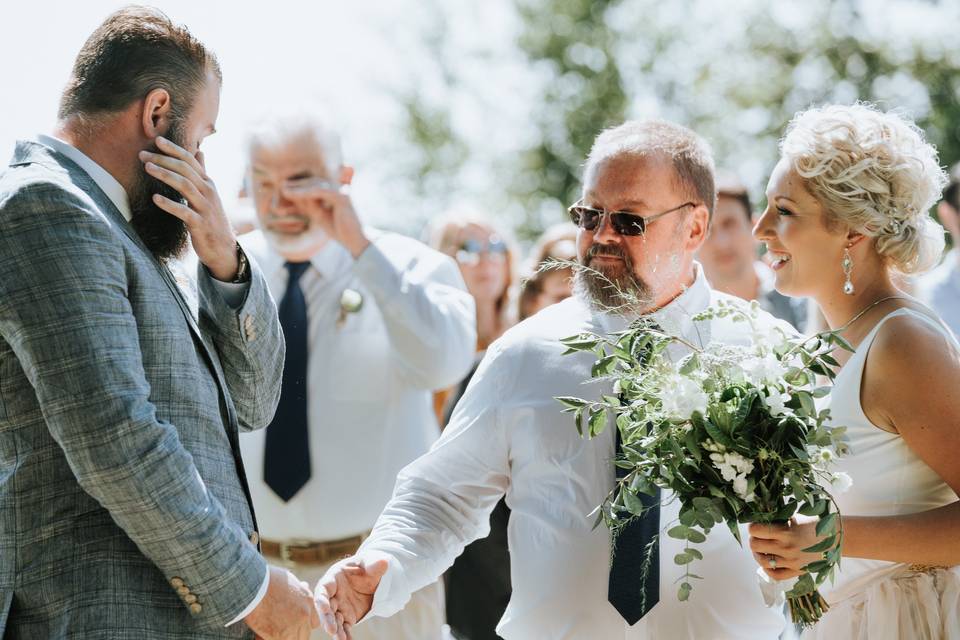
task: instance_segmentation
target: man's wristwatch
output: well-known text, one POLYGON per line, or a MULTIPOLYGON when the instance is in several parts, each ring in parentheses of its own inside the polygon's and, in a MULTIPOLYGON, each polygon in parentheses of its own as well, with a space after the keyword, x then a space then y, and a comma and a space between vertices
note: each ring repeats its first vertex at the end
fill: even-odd
POLYGON ((238 241, 236 245, 238 263, 238 267, 236 275, 232 281, 232 283, 239 284, 248 282, 250 278, 250 273, 249 262, 238 241))

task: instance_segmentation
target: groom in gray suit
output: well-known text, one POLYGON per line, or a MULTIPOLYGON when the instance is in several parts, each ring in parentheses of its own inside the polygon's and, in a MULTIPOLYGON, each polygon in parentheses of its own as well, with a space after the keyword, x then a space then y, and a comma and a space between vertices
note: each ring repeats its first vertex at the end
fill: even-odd
POLYGON ((0 638, 144 638, 305 637, 319 622, 310 589, 283 569, 268 567, 259 552, 255 520, 238 447, 238 431, 265 427, 273 416, 280 389, 284 344, 275 307, 262 274, 240 250, 205 168, 199 142, 213 131, 219 106, 220 72, 216 59, 189 32, 153 10, 131 7, 111 15, 82 47, 62 98, 55 135, 18 143, 10 167, 0 175, 0 638), (167 265, 181 256, 190 239, 198 258, 199 307, 195 312, 185 301, 167 265))

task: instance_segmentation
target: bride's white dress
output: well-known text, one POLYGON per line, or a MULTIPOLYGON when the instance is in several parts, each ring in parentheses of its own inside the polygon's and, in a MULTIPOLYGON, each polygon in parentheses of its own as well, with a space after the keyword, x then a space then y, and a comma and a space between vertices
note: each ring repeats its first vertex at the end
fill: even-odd
MULTIPOLYGON (((805 639, 829 640, 960 639, 960 568, 929 567, 882 561, 844 558, 833 586, 828 582, 820 589, 831 608, 820 622, 804 634, 805 639)), ((860 403, 860 391, 864 365, 871 346, 881 326, 891 318, 907 314, 930 324, 953 340, 948 331, 929 317, 909 309, 899 309, 884 317, 863 340, 837 377, 829 401, 832 423, 847 426, 851 453, 840 460, 835 470, 847 472, 853 479, 851 490, 836 496, 841 515, 888 516, 922 512, 954 502, 958 498, 941 478, 910 449, 899 435, 882 430, 867 420, 860 403)))

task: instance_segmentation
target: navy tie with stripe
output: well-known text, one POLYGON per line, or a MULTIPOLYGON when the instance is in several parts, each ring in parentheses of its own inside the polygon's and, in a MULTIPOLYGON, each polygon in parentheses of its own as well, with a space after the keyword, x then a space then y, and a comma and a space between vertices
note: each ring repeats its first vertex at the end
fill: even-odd
MULTIPOLYGON (((658 487, 654 497, 640 492, 639 496, 644 508, 643 515, 636 517, 621 529, 613 542, 614 547, 608 585, 608 600, 629 624, 634 625, 659 602, 659 551, 660 491, 658 487)), ((622 478, 629 472, 617 466, 617 480, 622 478)), ((621 440, 618 428, 617 433, 617 453, 621 451, 621 440)))
MULTIPOLYGON (((656 488, 655 495, 638 494, 643 506, 642 515, 635 517, 619 531, 613 541, 613 554, 608 584, 608 600, 631 627, 651 610, 659 601, 659 536, 660 514, 660 489, 656 488)), ((621 458, 623 445, 619 428, 615 428, 616 434, 616 456, 621 458)), ((615 466, 618 482, 628 474, 629 470, 615 466)), ((649 350, 639 358, 645 365, 651 355, 649 350)), ((650 328, 660 331, 660 327, 653 323, 650 328)))
POLYGON ((286 262, 285 266, 289 275, 287 288, 278 308, 279 318, 286 342, 286 355, 282 377, 281 395, 275 416, 267 429, 264 458, 264 482, 286 503, 307 483, 311 475, 307 414, 307 386, 308 321, 305 297, 299 283, 300 278, 309 266, 309 262, 292 263, 286 262))

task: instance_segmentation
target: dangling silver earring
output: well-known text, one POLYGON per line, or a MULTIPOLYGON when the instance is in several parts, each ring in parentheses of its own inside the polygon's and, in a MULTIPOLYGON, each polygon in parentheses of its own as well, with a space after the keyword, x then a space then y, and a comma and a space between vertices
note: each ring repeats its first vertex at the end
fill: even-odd
POLYGON ((841 264, 845 278, 843 286, 843 292, 848 295, 852 295, 856 292, 854 286, 851 280, 851 276, 853 268, 853 261, 849 251, 849 247, 845 247, 842 262, 841 264))

